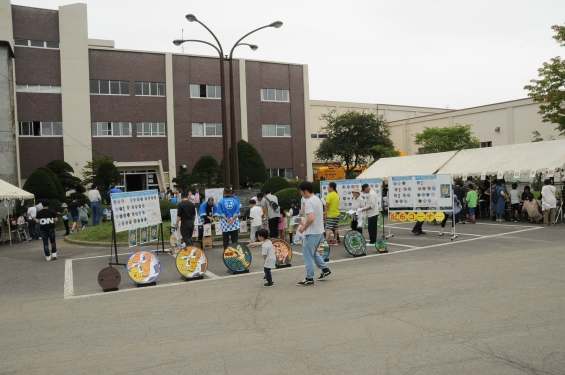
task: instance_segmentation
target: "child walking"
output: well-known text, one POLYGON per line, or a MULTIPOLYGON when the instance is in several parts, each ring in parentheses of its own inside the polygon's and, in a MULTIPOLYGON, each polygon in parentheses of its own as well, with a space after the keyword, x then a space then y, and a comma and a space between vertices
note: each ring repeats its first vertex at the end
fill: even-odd
POLYGON ((285 214, 281 212, 279 220, 278 231, 279 229, 279 238, 283 239, 284 241, 285 237, 286 223, 286 219, 284 215, 285 214))
POLYGON ((273 287, 274 283, 272 279, 271 270, 273 268, 275 268, 276 257, 272 243, 269 238, 269 233, 267 229, 263 228, 258 230, 256 234, 259 241, 251 243, 250 246, 251 247, 262 245, 262 254, 265 261, 264 266, 264 271, 265 275, 264 279, 268 282, 264 284, 263 287, 273 287))

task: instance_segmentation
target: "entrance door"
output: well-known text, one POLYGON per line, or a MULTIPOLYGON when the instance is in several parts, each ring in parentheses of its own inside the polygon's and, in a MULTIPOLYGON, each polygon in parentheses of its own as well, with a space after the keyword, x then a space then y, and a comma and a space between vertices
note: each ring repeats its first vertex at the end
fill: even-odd
POLYGON ((125 178, 126 180, 126 191, 128 192, 146 190, 146 175, 144 174, 126 174, 125 178))

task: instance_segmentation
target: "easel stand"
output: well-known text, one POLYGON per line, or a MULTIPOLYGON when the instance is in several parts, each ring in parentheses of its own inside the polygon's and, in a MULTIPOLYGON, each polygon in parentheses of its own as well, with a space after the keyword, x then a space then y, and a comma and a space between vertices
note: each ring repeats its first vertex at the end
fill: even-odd
POLYGON ((277 269, 282 268, 286 268, 291 267, 291 266, 290 262, 289 264, 284 264, 276 265, 275 268, 277 269))
POLYGON ((117 248, 117 238, 115 224, 114 215, 114 211, 113 208, 111 212, 112 226, 112 237, 110 253, 110 262, 108 263, 110 266, 115 265, 120 265, 125 267, 127 265, 124 263, 119 263, 117 248), (115 262, 112 262, 112 249, 113 247, 115 258, 115 262))
POLYGON ((159 241, 157 242, 156 253, 170 253, 170 251, 168 248, 166 251, 164 244, 164 239, 163 224, 161 223, 159 224, 160 234, 161 246, 161 250, 159 250, 159 241))
POLYGON ((190 281, 201 280, 205 278, 202 276, 198 276, 189 278, 185 276, 181 276, 182 280, 188 282, 190 281))
POLYGON ((136 287, 143 287, 154 286, 158 284, 155 282, 151 282, 149 283, 142 283, 136 284, 136 287))
POLYGON ((368 255, 365 253, 361 253, 363 254, 352 254, 353 258, 362 257, 368 255))
POLYGON ((231 275, 245 274, 250 272, 249 269, 245 269, 247 270, 239 271, 228 270, 228 273, 233 274, 231 275))

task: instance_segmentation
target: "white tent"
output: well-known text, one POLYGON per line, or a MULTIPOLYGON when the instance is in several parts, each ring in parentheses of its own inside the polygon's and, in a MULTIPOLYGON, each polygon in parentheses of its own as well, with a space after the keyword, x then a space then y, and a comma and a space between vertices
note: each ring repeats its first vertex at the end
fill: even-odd
POLYGON ((364 172, 357 177, 359 179, 384 178, 391 176, 400 176, 417 175, 434 174, 440 169, 456 155, 458 151, 450 151, 438 153, 417 155, 400 157, 384 158, 380 159, 372 165, 364 172))
MULTIPOLYGON (((0 180, 0 199, 3 203, 1 206, 5 208, 7 212, 5 217, 8 218, 10 208, 13 200, 17 200, 34 199, 34 195, 7 182, 3 180, 0 180)), ((11 233, 10 223, 7 219, 8 225, 8 233, 11 233)), ((4 216, 2 213, 2 219, 4 216)), ((11 245, 11 238, 10 243, 11 245)))
POLYGON ((555 141, 535 142, 485 148, 462 150, 441 168, 438 173, 458 175, 468 174, 466 175, 496 174, 501 171, 505 173, 506 178, 512 177, 514 172, 519 170, 522 179, 528 178, 531 170, 536 170, 536 172, 545 172, 549 169, 563 168, 565 161, 565 140, 553 140, 555 141))

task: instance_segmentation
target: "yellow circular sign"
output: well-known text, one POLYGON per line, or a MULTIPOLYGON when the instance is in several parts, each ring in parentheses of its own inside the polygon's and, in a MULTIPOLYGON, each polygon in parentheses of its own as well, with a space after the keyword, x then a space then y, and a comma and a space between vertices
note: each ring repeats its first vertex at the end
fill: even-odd
POLYGON ((398 221, 398 214, 394 212, 391 212, 389 216, 391 222, 395 222, 398 221))
POLYGON ((439 211, 441 212, 435 212, 435 217, 436 221, 440 222, 444 220, 445 216, 444 212, 439 211))
POLYGON ((425 221, 426 217, 426 214, 425 213, 420 211, 420 212, 417 213, 416 216, 417 221, 421 222, 425 221))
POLYGON ((433 222, 435 218, 435 214, 432 212, 426 212, 425 217, 426 215, 426 220, 429 222, 433 222))
POLYGON ((414 212, 410 212, 407 214, 407 218, 409 222, 414 222, 416 219, 416 213, 414 212))
POLYGON ((398 216, 399 216, 399 220, 402 222, 405 222, 407 219, 407 214, 404 212, 400 212, 398 216))

